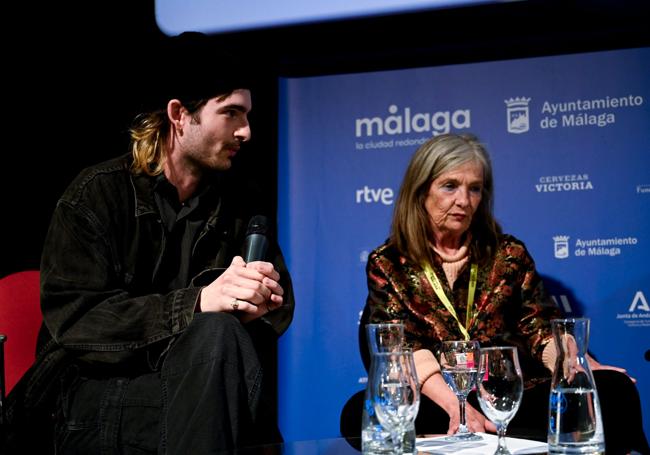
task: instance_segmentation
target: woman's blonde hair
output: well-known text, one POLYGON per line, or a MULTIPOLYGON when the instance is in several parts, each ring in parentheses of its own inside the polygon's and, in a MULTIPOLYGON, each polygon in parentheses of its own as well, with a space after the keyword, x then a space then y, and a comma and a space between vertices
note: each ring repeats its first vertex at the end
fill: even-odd
POLYGON ((481 263, 488 261, 493 255, 501 230, 493 215, 493 178, 491 162, 486 150, 476 137, 470 134, 454 134, 450 133, 433 137, 418 148, 411 159, 404 176, 394 210, 391 228, 390 241, 399 250, 401 254, 420 265, 434 260, 430 245, 433 237, 430 218, 425 208, 425 202, 432 182, 443 173, 471 161, 478 163, 483 171, 482 199, 472 220, 469 230, 473 236, 470 248, 472 260, 481 263))

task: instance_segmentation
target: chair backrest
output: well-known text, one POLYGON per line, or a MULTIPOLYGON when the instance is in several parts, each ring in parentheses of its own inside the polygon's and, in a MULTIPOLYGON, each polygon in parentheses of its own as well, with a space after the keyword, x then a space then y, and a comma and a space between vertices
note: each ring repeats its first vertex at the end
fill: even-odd
POLYGON ((0 334, 6 335, 4 362, 6 394, 10 391, 35 360, 36 343, 42 320, 42 315, 40 307, 40 271, 22 271, 3 277, 0 281, 0 334))
POLYGON ((361 356, 362 361, 367 372, 369 371, 371 358, 370 352, 368 346, 366 328, 364 327, 368 324, 370 316, 370 309, 367 303, 364 307, 360 318, 358 332, 359 351, 361 356))

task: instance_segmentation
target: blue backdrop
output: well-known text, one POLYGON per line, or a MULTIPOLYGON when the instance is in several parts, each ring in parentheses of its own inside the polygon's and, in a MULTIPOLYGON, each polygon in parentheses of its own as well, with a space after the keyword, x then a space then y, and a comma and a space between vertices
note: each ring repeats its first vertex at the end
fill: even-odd
POLYGON ((287 441, 339 436, 339 413, 349 397, 365 387, 365 372, 357 348, 358 317, 367 296, 365 269, 367 254, 387 238, 393 206, 407 162, 419 144, 433 135, 451 131, 475 133, 486 145, 493 159, 496 184, 495 213, 505 230, 525 241, 556 302, 568 313, 592 318, 590 350, 603 363, 625 367, 637 379, 644 409, 646 433, 650 435, 650 362, 643 360, 650 343, 650 47, 592 53, 414 69, 280 80, 279 235, 295 285, 297 306, 293 325, 280 341, 280 425, 287 441))

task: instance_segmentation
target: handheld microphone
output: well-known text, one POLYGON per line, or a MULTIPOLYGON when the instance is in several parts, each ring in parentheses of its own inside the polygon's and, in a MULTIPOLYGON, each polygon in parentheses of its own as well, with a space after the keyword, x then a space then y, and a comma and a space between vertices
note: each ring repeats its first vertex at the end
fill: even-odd
POLYGON ((262 215, 256 215, 251 218, 249 222, 244 243, 244 259, 247 263, 254 261, 265 261, 269 242, 267 237, 268 229, 268 218, 262 215))

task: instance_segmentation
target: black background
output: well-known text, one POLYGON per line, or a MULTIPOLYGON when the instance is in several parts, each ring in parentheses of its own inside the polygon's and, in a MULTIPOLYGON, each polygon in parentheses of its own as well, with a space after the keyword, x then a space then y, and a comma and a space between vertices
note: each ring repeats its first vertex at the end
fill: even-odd
MULTIPOLYGON (((0 164, 2 183, 0 277, 16 271, 38 268, 42 244, 56 200, 74 176, 85 166, 127 152, 127 128, 164 73, 176 71, 201 71, 202 61, 190 66, 170 57, 155 57, 165 37, 156 27, 153 0, 106 1, 102 4, 92 1, 3 4, 2 50, 3 58, 3 145, 0 164)), ((253 139, 238 157, 235 170, 256 184, 260 202, 274 214, 276 201, 277 119, 277 76, 305 76, 507 59, 644 46, 650 45, 650 14, 647 0, 626 0, 538 1, 520 1, 361 19, 224 34, 212 37, 213 45, 227 47, 233 54, 254 64, 258 84, 253 94, 254 109, 252 115, 253 139)), ((324 136, 337 131, 323 131, 324 136)))

